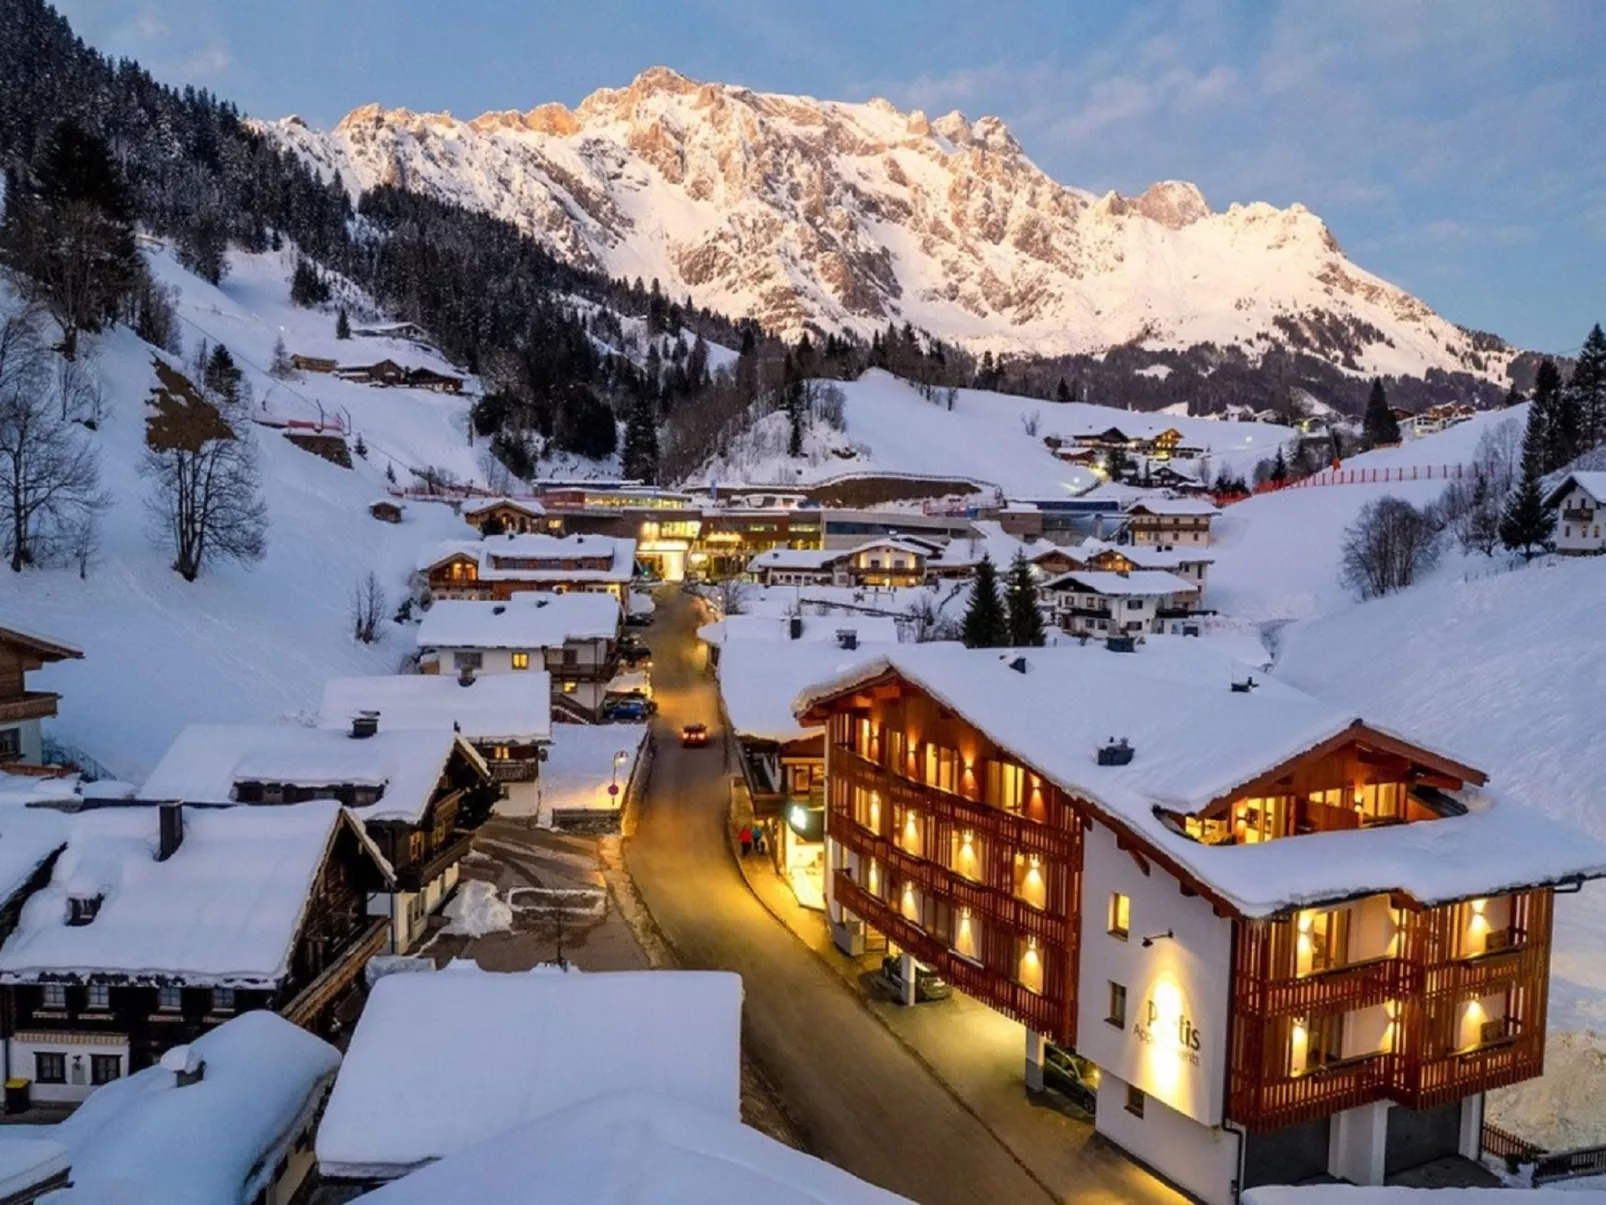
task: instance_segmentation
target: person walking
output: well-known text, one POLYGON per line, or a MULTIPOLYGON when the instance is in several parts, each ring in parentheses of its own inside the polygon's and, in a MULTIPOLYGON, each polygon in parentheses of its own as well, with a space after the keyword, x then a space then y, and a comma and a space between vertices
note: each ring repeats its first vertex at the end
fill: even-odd
POLYGON ((749 825, 745 824, 739 830, 739 837, 741 848, 741 853, 744 858, 752 852, 753 834, 752 830, 749 825))

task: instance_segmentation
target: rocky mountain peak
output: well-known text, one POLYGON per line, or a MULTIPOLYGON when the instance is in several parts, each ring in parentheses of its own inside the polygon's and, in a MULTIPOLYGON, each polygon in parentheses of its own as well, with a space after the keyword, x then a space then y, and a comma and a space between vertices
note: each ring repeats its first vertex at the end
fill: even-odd
POLYGON ((752 315, 786 336, 809 329, 870 331, 896 320, 994 352, 1095 352, 1116 346, 1239 345, 1255 356, 1278 344, 1340 356, 1357 372, 1419 372, 1431 367, 1495 372, 1501 365, 1418 300, 1349 262, 1325 225, 1301 205, 1235 204, 1215 214, 1195 184, 1164 179, 1133 197, 1092 194, 1055 181, 1036 166, 1002 119, 953 111, 934 118, 883 99, 848 104, 693 80, 667 67, 652 67, 624 87, 596 90, 572 110, 557 103, 469 120, 364 105, 325 134, 289 120, 262 127, 319 169, 338 174, 352 191, 392 182, 494 213, 522 227, 561 258, 609 274, 658 279, 664 288, 735 316, 752 315))

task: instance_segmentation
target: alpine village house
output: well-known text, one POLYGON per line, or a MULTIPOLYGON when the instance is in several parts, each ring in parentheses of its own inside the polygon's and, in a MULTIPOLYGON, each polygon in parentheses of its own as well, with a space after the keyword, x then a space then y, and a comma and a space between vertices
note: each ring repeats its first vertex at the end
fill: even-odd
POLYGON ((368 899, 390 889, 390 873, 350 812, 326 799, 273 810, 119 802, 88 806, 77 814, 22 808, 7 823, 7 894, 0 915, 5 1071, 11 1089, 26 1080, 29 1102, 70 1104, 84 1100, 96 1087, 152 1065, 170 1048, 189 1042, 245 1010, 266 1009, 329 1039, 352 1026, 366 996, 363 967, 388 942, 388 919, 369 915, 368 899))
POLYGON ((56 715, 59 696, 53 692, 29 690, 25 676, 46 664, 83 657, 80 650, 62 643, 13 629, 0 628, 0 770, 25 773, 44 766, 41 720, 56 715))
POLYGON ((1540 1075, 1543 1063, 1553 893, 1606 874, 1606 848, 1486 789, 1483 773, 1271 681, 1259 681, 1198 641, 1160 637, 1139 648, 1125 641, 1005 652, 937 644, 904 646, 802 692, 797 714, 826 732, 826 905, 837 945, 857 955, 873 930, 905 958, 902 982, 913 985, 915 959, 1026 1029, 1026 1083, 1040 1088, 1046 1042, 1081 1057, 1097 1089, 1096 1130, 1200 1200, 1227 1205, 1245 1188, 1330 1174, 1363 1185, 1441 1155, 1479 1155, 1484 1092, 1540 1075))

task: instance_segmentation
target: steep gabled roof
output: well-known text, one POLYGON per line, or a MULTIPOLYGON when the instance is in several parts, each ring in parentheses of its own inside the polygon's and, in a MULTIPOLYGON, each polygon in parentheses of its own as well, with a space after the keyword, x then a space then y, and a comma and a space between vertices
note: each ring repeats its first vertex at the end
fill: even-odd
POLYGON ((1560 500, 1571 488, 1576 487, 1588 494, 1597 504, 1606 506, 1606 471, 1575 471, 1570 473, 1556 486, 1548 492, 1545 498, 1545 506, 1552 507, 1558 505, 1560 500))
POLYGON ((13 627, 0 627, 0 644, 10 644, 24 648, 44 661, 51 662, 72 659, 81 659, 84 653, 78 648, 60 641, 13 627))

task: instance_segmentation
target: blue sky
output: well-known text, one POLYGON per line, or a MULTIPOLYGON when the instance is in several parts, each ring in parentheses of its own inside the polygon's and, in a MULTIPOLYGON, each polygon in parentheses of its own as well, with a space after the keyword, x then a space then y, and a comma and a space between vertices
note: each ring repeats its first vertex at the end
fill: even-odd
POLYGON ((102 50, 138 58, 163 80, 208 86, 256 116, 298 114, 320 126, 369 101, 467 116, 556 100, 572 105, 595 88, 620 85, 659 62, 693 77, 849 101, 883 95, 901 106, 1002 116, 1038 164, 1063 183, 1134 194, 1158 178, 1192 179, 1216 209, 1235 201, 1302 202, 1325 219, 1352 259, 1415 293, 1451 319, 1541 350, 1571 352, 1606 308, 1606 3, 1599 0, 1262 0, 1237 3, 1093 3, 1089 0, 816 0, 663 0, 653 3, 486 0, 56 0, 84 38, 102 50))

